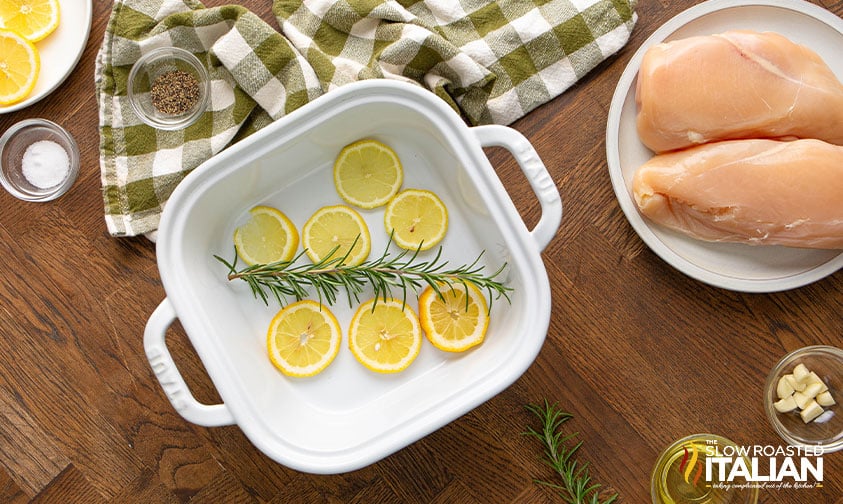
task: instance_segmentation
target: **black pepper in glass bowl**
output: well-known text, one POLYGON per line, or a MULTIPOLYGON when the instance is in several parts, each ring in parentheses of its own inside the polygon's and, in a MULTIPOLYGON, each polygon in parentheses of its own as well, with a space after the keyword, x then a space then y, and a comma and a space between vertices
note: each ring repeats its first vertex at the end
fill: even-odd
POLYGON ((158 129, 167 130, 175 130, 184 128, 195 122, 205 111, 209 102, 210 83, 207 71, 198 58, 188 51, 174 47, 161 47, 144 54, 133 66, 129 75, 127 92, 133 110, 143 122, 158 129))

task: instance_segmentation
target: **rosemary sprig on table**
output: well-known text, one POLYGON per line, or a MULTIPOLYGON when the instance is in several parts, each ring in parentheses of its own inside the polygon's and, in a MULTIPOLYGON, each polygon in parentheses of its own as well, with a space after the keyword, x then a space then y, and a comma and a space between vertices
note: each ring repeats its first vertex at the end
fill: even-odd
POLYGON ((472 263, 454 268, 447 268, 448 262, 441 258, 441 246, 431 260, 419 260, 417 250, 410 254, 405 250, 396 255, 389 254, 388 245, 382 255, 356 266, 345 264, 348 255, 333 257, 333 251, 327 258, 315 263, 297 263, 303 252, 290 260, 249 266, 237 270, 237 253, 231 263, 218 256, 213 256, 229 269, 228 279, 246 281, 255 297, 268 304, 270 297, 274 297, 281 306, 285 305, 287 297, 291 297, 298 301, 309 297, 308 287, 313 287, 320 301, 331 305, 335 303, 340 290, 345 290, 350 307, 354 301, 359 303, 359 296, 366 286, 371 286, 376 299, 392 297, 394 291, 399 290, 405 303, 408 291, 418 292, 424 285, 429 285, 441 296, 441 286, 471 283, 487 293, 489 298, 489 310, 493 299, 503 297, 509 301, 509 292, 513 289, 496 280, 506 266, 506 262, 491 275, 484 274, 480 262, 483 252, 472 263))
POLYGON ((539 418, 541 425, 540 430, 536 430, 531 427, 523 434, 536 438, 542 443, 544 450, 544 461, 561 477, 562 485, 536 480, 537 483, 551 487, 559 491, 563 499, 570 504, 610 504, 616 501, 618 494, 604 495, 608 492, 600 492, 602 485, 591 482, 591 477, 589 473, 588 463, 580 463, 575 456, 584 442, 580 441, 569 447, 566 443, 576 437, 577 433, 564 435, 560 428, 563 424, 574 416, 562 410, 545 400, 544 405, 528 405, 525 407, 539 418))

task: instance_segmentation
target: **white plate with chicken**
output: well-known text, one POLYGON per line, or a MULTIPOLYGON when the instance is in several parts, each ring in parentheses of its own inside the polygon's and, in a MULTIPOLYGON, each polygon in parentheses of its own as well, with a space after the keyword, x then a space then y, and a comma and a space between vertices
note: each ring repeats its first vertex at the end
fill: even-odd
POLYGON ((607 130, 607 159, 613 187, 624 214, 643 241, 666 262, 688 276, 717 287, 744 292, 773 292, 796 288, 827 277, 843 267, 843 199, 834 195, 843 193, 843 163, 826 162, 828 170, 814 169, 802 153, 813 152, 816 159, 843 159, 843 62, 838 55, 843 43, 843 19, 822 8, 799 0, 709 0, 681 13, 657 29, 635 53, 621 77, 610 106, 607 130), (779 183, 765 185, 771 174, 785 174, 779 183))

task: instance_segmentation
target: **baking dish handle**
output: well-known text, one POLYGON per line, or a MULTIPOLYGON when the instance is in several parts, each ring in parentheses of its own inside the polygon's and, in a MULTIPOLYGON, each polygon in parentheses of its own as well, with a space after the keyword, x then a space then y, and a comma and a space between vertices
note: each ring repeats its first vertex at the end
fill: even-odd
POLYGON ((144 333, 144 346, 146 355, 153 370, 161 386, 170 402, 177 412, 185 419, 195 424, 207 427, 213 427, 231 425, 235 423, 233 416, 225 404, 208 405, 201 403, 195 399, 178 370, 166 345, 165 339, 166 331, 176 319, 176 313, 169 299, 165 298, 152 313, 146 325, 144 333))
POLYGON ((471 128, 482 147, 501 147, 507 149, 512 155, 525 175, 539 201, 541 208, 541 217, 536 225, 530 233, 538 246, 539 250, 544 250, 555 235, 561 222, 563 209, 561 197, 553 180, 536 151, 528 139, 515 129, 500 125, 484 125, 471 128))

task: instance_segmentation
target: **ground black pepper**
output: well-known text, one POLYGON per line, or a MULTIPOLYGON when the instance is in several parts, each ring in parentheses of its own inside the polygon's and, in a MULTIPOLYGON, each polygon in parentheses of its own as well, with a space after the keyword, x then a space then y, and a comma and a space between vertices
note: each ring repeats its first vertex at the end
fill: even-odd
POLYGON ((196 77, 187 71, 173 70, 164 73, 155 78, 150 89, 152 104, 157 110, 164 114, 177 115, 190 111, 200 98, 200 86, 196 77))

